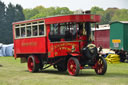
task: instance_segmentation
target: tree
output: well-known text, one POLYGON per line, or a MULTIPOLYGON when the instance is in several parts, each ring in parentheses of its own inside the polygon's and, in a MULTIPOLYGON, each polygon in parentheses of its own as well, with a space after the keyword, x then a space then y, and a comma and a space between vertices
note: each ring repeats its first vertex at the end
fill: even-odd
POLYGON ((116 18, 115 14, 118 10, 121 11, 117 8, 109 8, 105 10, 104 10, 101 8, 94 6, 96 7, 92 7, 91 9, 91 13, 94 14, 102 15, 101 16, 101 20, 100 24, 108 24, 114 20, 111 19, 115 19, 113 17, 114 15, 116 18))
POLYGON ((40 18, 48 16, 47 11, 48 11, 45 7, 41 6, 38 6, 31 10, 31 11, 34 15, 30 17, 29 19, 33 19, 40 18), (36 14, 34 14, 34 13, 35 13, 36 14))
POLYGON ((106 22, 106 20, 105 11, 99 11, 95 14, 97 14, 101 16, 101 20, 99 24, 105 24, 106 22))
POLYGON ((91 8, 91 14, 97 14, 101 16, 101 22, 98 24, 102 24, 106 23, 105 18, 106 20, 105 11, 103 9, 96 6, 95 6, 91 8))
POLYGON ((4 3, 0 1, 0 26, 2 26, 2 25, 5 21, 5 4, 4 3))
POLYGON ((74 12, 72 12, 66 7, 57 7, 56 10, 56 15, 63 15, 72 14, 74 12))
POLYGON ((95 6, 91 8, 91 14, 98 14, 96 13, 100 11, 103 12, 104 11, 103 8, 100 8, 96 6, 95 6))
POLYGON ((6 21, 6 25, 5 26, 3 35, 4 37, 3 43, 12 43, 13 42, 13 38, 12 27, 12 23, 18 21, 24 20, 25 18, 22 11, 24 9, 19 5, 17 4, 15 7, 13 4, 9 3, 7 8, 6 9, 6 19, 5 17, 6 21))
POLYGON ((23 8, 21 7, 22 6, 17 4, 15 8, 15 20, 13 21, 20 21, 25 20, 25 17, 23 13, 23 8))
POLYGON ((12 43, 13 42, 13 38, 12 35, 13 37, 12 28, 12 22, 16 21, 15 20, 15 6, 10 3, 9 4, 6 10, 6 28, 4 30, 4 34, 5 38, 4 39, 4 43, 12 43))
POLYGON ((73 14, 72 10, 71 12, 67 7, 52 7, 46 8, 42 6, 38 6, 32 9, 24 9, 25 20, 26 19, 31 19, 42 18, 43 17, 44 18, 45 17, 58 15, 62 15, 73 14))
POLYGON ((112 18, 112 21, 128 21, 128 9, 119 9, 121 10, 117 10, 112 18))
POLYGON ((4 3, 0 1, 0 43, 3 43, 4 39, 5 36, 3 36, 5 27, 5 9, 6 7, 4 3))
POLYGON ((110 24, 108 23, 112 22, 112 18, 115 14, 118 9, 119 8, 107 8, 109 9, 105 10, 105 16, 104 14, 105 18, 105 23, 110 24))
POLYGON ((48 16, 52 16, 56 15, 56 8, 54 7, 48 7, 50 8, 46 8, 46 12, 48 16))

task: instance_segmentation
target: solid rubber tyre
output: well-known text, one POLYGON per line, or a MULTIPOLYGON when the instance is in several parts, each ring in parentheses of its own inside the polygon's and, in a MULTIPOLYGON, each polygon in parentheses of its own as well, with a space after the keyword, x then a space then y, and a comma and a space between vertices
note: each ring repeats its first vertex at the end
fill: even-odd
POLYGON ((72 57, 70 58, 69 59, 67 65, 68 73, 73 76, 77 76, 79 74, 80 66, 79 62, 77 58, 72 57))
MULTIPOLYGON (((38 72, 39 70, 39 63, 36 63, 36 57, 34 56, 29 56, 28 59, 28 68, 29 72, 38 72)), ((37 56, 37 58, 38 58, 38 57, 37 56)))
POLYGON ((99 58, 96 63, 96 67, 95 70, 96 74, 100 75, 104 75, 106 73, 107 69, 107 62, 106 61, 103 57, 99 57, 99 58))

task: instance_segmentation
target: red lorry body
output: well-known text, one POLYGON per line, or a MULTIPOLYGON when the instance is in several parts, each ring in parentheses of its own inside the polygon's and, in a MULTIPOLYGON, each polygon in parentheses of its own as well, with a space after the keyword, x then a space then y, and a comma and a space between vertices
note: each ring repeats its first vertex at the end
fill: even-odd
MULTIPOLYGON (((74 42, 67 42, 63 41, 58 43, 59 42, 55 43, 57 42, 54 43, 50 42, 48 37, 50 29, 50 24, 58 23, 71 22, 99 22, 100 20, 100 16, 96 15, 69 15, 65 16, 61 16, 46 18, 37 19, 33 20, 30 20, 18 22, 13 23, 13 27, 14 43, 14 49, 15 47, 14 52, 15 58, 18 57, 17 54, 35 54, 39 53, 44 54, 42 53, 47 53, 52 54, 48 56, 49 58, 59 56, 67 55, 67 53, 69 50, 70 49, 71 52, 71 46, 72 44, 76 45, 80 45, 78 43, 78 41, 74 42), (43 20, 45 24, 46 29, 45 27, 46 36, 45 34, 43 37, 22 38, 20 39, 15 39, 15 33, 14 28, 15 30, 15 25, 20 24, 30 23, 38 21, 42 21, 43 20), (64 51, 64 49, 60 49, 65 52, 63 52, 63 53, 56 49, 56 48, 54 47, 59 46, 59 44, 71 44, 66 46, 69 48, 69 49, 64 51), (57 50, 59 53, 57 56, 57 50), (53 50, 51 52, 51 49, 55 49, 53 50)), ((79 46, 76 46, 77 48, 76 52, 77 50, 79 53, 79 46)))
MULTIPOLYGON (((84 65, 88 64, 89 58, 87 61, 85 56, 84 56, 82 51, 86 51, 85 47, 86 45, 88 49, 90 46, 91 50, 92 48, 96 49, 95 45, 88 45, 88 43, 87 43, 89 38, 88 33, 89 31, 87 31, 87 35, 80 35, 78 37, 78 32, 77 32, 79 29, 79 34, 80 34, 80 30, 85 33, 88 29, 90 30, 90 23, 93 23, 100 22, 100 16, 98 15, 87 14, 84 14, 80 15, 69 15, 52 17, 30 20, 15 22, 13 24, 13 29, 14 49, 14 57, 17 58, 21 58, 21 62, 27 62, 28 64, 28 70, 31 72, 35 72, 42 68, 44 69, 49 67, 49 66, 44 68, 42 67, 46 64, 50 64, 50 66, 52 65, 60 71, 65 71, 68 69, 69 74, 72 75, 77 75, 79 71, 79 69, 83 69, 84 67, 84 65), (68 37, 66 36, 65 35, 69 32, 68 37), (66 30, 64 34, 64 32, 65 28, 66 30), (70 39, 69 38, 69 34, 70 36, 71 34, 70 39), (71 32, 73 33, 70 34, 70 31, 71 32), (24 34, 24 36, 21 35, 24 34), (62 34, 64 35, 60 35, 61 34, 62 34), (82 29, 81 27, 82 25, 82 29)), ((104 63, 105 61, 101 58, 97 58, 100 60, 98 61, 92 62, 96 64, 95 65, 89 64, 94 69, 95 69, 97 74, 104 74, 106 71, 106 63, 104 63), (99 67, 96 67, 100 64, 105 64, 105 70, 103 67, 103 71, 99 73, 98 70, 100 70, 99 67), (95 63, 101 61, 99 62, 103 61, 103 63, 95 63)), ((97 53, 94 53, 94 56, 90 59, 93 59, 97 57, 98 56, 97 53)), ((102 65, 100 65, 100 68, 102 68, 102 65)), ((97 50, 94 51, 97 52, 97 50)))

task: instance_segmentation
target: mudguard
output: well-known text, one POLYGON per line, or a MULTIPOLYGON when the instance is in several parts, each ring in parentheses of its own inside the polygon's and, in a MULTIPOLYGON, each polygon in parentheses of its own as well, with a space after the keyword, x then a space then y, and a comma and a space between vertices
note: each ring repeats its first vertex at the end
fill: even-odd
POLYGON ((80 56, 80 53, 76 52, 72 52, 67 54, 70 54, 68 55, 75 56, 80 56))

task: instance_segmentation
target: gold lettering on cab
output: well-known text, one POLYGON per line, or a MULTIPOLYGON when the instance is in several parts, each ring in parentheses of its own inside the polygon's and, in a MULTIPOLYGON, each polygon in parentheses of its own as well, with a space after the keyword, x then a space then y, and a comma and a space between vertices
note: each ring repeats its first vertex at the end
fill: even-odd
POLYGON ((55 49, 63 47, 73 46, 72 45, 76 47, 77 47, 77 45, 72 43, 62 43, 64 44, 59 44, 54 46, 55 49))

